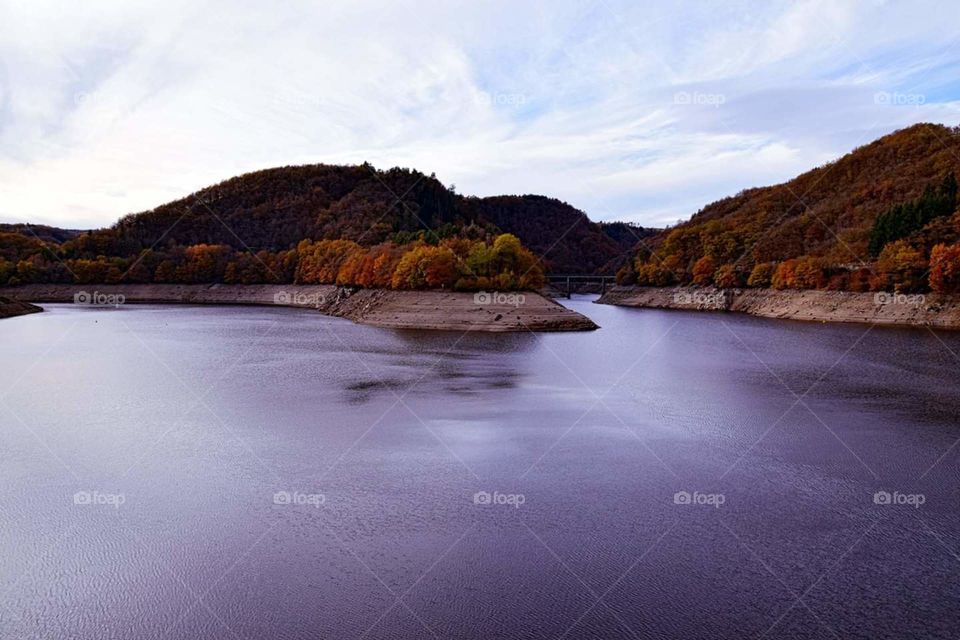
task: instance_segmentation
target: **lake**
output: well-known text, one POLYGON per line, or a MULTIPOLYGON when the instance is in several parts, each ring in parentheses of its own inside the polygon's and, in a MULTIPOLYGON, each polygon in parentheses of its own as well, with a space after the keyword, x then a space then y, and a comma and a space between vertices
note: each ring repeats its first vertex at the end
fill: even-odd
POLYGON ((98 639, 299 638, 949 638, 960 629, 960 525, 958 461, 960 454, 960 333, 797 323, 744 316, 615 308, 582 297, 564 302, 604 327, 593 333, 487 335, 383 330, 295 309, 134 305, 103 309, 46 304, 47 312, 0 323, 4 373, 0 406, 0 638, 98 639))

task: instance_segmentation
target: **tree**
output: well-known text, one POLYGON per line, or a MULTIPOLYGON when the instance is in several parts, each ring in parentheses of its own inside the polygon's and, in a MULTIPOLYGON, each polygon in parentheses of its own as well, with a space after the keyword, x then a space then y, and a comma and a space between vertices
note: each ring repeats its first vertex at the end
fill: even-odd
POLYGON ((694 284, 704 286, 712 283, 714 274, 717 268, 716 264, 713 258, 709 256, 705 256, 696 261, 692 270, 694 284))
POLYGON ((802 289, 816 289, 823 288, 826 283, 822 259, 815 256, 804 256, 797 259, 794 267, 796 282, 795 288, 802 289))
POLYGON ((779 263, 771 279, 771 284, 773 288, 778 289, 796 288, 796 274, 795 269, 796 261, 792 259, 779 263))
POLYGON ((943 244, 938 244, 931 250, 929 283, 931 290, 937 293, 960 293, 960 244, 947 245, 943 244))
POLYGON ((616 283, 619 285, 633 285, 637 283, 637 275, 633 260, 628 260, 625 265, 618 270, 616 274, 616 283))
POLYGON ((172 283, 176 282, 177 265, 175 261, 169 259, 163 261, 158 265, 153 278, 154 282, 161 283, 172 283))
POLYGON ((350 252, 342 263, 338 272, 336 280, 336 284, 341 285, 357 285, 360 279, 363 269, 364 263, 369 254, 367 250, 358 248, 358 250, 350 252))
POLYGON ((205 283, 222 281, 228 261, 233 252, 232 248, 226 245, 197 244, 187 247, 184 251, 184 263, 177 268, 176 277, 178 283, 205 283))
POLYGON ((927 270, 928 263, 921 251, 913 247, 903 239, 885 245, 875 266, 874 275, 871 279, 871 287, 875 290, 893 290, 899 292, 908 292, 922 290, 925 284, 924 277, 927 270))
POLYGON ((910 202, 898 204, 877 216, 870 234, 868 249, 871 256, 879 256, 885 246, 889 243, 905 237, 921 229, 934 219, 951 214, 956 210, 957 182, 954 173, 948 173, 936 188, 931 185, 927 186, 921 197, 910 202))
POLYGON ((302 242, 298 245, 297 250, 299 256, 295 282, 309 284, 334 284, 344 263, 350 255, 363 249, 356 242, 342 240, 324 240, 314 243, 308 240, 302 242))
POLYGON ((713 277, 713 284, 719 288, 735 288, 742 285, 741 275, 737 271, 734 264, 731 263, 720 266, 716 271, 713 277))
POLYGON ((771 262, 757 263, 752 270, 747 282, 747 286, 752 287, 767 287, 771 286, 771 282, 776 268, 776 264, 771 262))
POLYGON ((451 287, 456 280, 455 257, 450 248, 425 245, 415 247, 404 254, 397 266, 392 279, 392 287, 398 289, 420 289, 430 287, 451 287))
POLYGON ((10 278, 14 276, 16 272, 16 266, 11 262, 0 256, 0 285, 7 285, 10 278))

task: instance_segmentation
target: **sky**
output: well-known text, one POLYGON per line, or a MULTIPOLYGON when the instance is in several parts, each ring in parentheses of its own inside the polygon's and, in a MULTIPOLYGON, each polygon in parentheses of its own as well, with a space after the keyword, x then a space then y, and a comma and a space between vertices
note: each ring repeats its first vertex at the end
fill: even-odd
POLYGON ((920 121, 960 125, 960 1, 645 2, 606 0, 383 2, 365 0, 273 3, 228 1, 62 2, 0 0, 0 222, 28 221, 72 228, 106 227, 125 214, 146 210, 240 173, 273 166, 320 163, 410 167, 432 174, 467 195, 540 193, 565 200, 597 220, 628 220, 647 226, 672 225, 712 201, 750 187, 781 182, 892 131, 920 121))

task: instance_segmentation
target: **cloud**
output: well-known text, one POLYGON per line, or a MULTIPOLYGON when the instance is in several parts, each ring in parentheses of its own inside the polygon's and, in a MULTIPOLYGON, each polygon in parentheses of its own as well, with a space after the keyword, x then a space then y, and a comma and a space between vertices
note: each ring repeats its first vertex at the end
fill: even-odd
POLYGON ((268 6, 257 3, 98 3, 70 6, 41 2, 5 6, 0 32, 0 218, 80 227, 105 226, 128 212, 144 210, 241 172, 277 165, 319 162, 412 166, 456 184, 462 194, 541 193, 565 199, 597 219, 627 219, 658 226, 689 215, 708 202, 747 187, 783 180, 896 128, 926 120, 957 124, 960 114, 952 25, 960 12, 954 3, 871 3, 819 2, 752 4, 643 4, 602 0, 595 3, 564 2, 408 4, 360 1, 268 6), (875 100, 880 91, 923 97, 901 105, 875 100))

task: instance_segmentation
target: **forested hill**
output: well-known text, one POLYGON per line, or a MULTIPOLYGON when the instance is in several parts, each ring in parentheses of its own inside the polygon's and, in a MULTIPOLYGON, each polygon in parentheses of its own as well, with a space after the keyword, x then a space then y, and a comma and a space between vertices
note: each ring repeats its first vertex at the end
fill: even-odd
MULTIPOLYGON (((773 286, 781 288, 824 288, 848 290, 926 290, 934 279, 953 272, 949 260, 960 237, 960 217, 957 213, 956 176, 960 175, 960 129, 931 124, 919 124, 890 134, 851 152, 834 162, 817 168, 780 185, 750 189, 705 206, 688 221, 653 236, 620 274, 621 282, 650 285, 713 284, 720 286, 773 286)), ((954 285, 940 283, 935 289, 946 290, 954 285)))
POLYGON ((110 228, 84 232, 20 225, 0 227, 0 286, 34 283, 253 283, 290 282, 388 288, 535 289, 542 285, 545 272, 576 273, 610 272, 620 262, 628 260, 637 241, 652 232, 626 223, 594 223, 582 212, 556 199, 532 195, 479 198, 461 196, 430 175, 399 167, 382 172, 367 164, 356 166, 311 165, 274 168, 235 177, 149 211, 127 215, 110 228))
MULTIPOLYGON (((285 251, 304 239, 348 239, 366 246, 390 240, 404 242, 418 232, 430 231, 442 237, 458 234, 471 227, 475 236, 481 231, 513 233, 542 260, 547 271, 591 273, 617 257, 628 254, 635 243, 607 234, 604 227, 589 220, 584 213, 558 200, 538 196, 462 197, 433 177, 414 170, 395 168, 381 172, 366 164, 357 166, 311 165, 274 168, 241 175, 146 212, 128 215, 109 229, 97 231, 83 241, 82 251, 90 255, 127 256, 152 247, 187 246, 201 243, 228 245, 238 250, 285 251)), ((638 228, 638 238, 646 232, 638 228)))
POLYGON ((558 273, 593 273, 604 271, 609 263, 627 258, 640 240, 651 235, 655 231, 627 223, 594 223, 581 211, 559 200, 537 195, 499 196, 483 198, 466 198, 462 201, 474 219, 488 221, 503 230, 518 236, 523 243, 537 255, 543 256, 549 270, 558 273))

